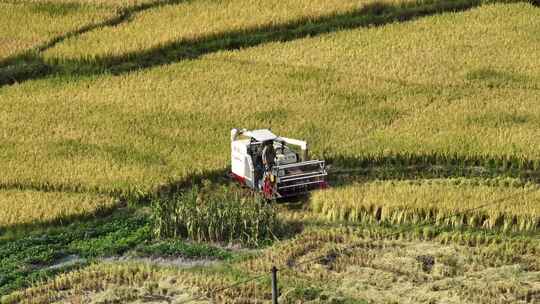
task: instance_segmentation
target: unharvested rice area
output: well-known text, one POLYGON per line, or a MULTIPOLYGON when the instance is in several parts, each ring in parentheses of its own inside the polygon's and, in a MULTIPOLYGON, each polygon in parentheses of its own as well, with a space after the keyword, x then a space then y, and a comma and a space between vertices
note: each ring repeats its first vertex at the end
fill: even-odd
POLYGON ((160 185, 180 180, 191 174, 205 174, 214 169, 224 169, 228 162, 228 132, 231 127, 261 128, 269 125, 276 133, 309 140, 314 157, 342 158, 352 163, 369 155, 392 157, 396 153, 408 153, 419 158, 436 153, 454 160, 473 158, 485 163, 493 158, 516 157, 516 162, 540 159, 537 126, 540 110, 536 105, 539 91, 530 85, 540 72, 536 59, 538 41, 533 39, 537 9, 527 4, 485 5, 462 14, 445 14, 382 27, 352 30, 286 43, 274 43, 247 50, 214 54, 200 60, 186 61, 122 75, 81 78, 75 81, 62 82, 62 77, 30 82, 0 89, 3 105, 0 111, 0 139, 8 144, 0 147, 2 178, 5 183, 64 184, 107 192, 147 191, 160 185), (510 86, 505 78, 509 71, 522 71, 510 86), (488 31, 492 43, 487 44, 480 32, 488 31), (424 31, 438 39, 422 39, 419 33, 424 31), (517 60, 516 54, 527 55, 528 60, 517 60), (393 73, 399 71, 410 71, 410 76, 393 73), (394 41, 393 49, 382 41, 394 41), (384 57, 389 62, 373 65, 384 57))
MULTIPOLYGON (((204 0, 200 1, 180 1, 175 5, 167 5, 148 10, 136 15, 132 21, 121 26, 105 28, 90 32, 75 39, 68 41, 45 53, 45 59, 60 61, 71 59, 80 59, 91 60, 97 58, 109 56, 136 56, 140 52, 156 47, 160 47, 176 41, 197 41, 211 36, 238 31, 240 32, 255 28, 276 25, 301 19, 309 20, 328 15, 360 9, 367 4, 373 3, 373 0, 354 1, 350 0, 342 1, 337 0, 295 1, 290 0, 284 1, 273 0, 265 1, 244 0, 236 1, 219 1, 204 0), (131 41, 127 45, 124 41, 131 41)), ((403 3, 411 0, 385 0, 380 3, 391 4, 403 3)))
POLYGON ((45 44, 54 39, 87 25, 97 23, 114 15, 115 11, 111 8, 94 6, 81 3, 67 2, 63 3, 57 2, 52 3, 40 1, 33 2, 0 2, 0 11, 2 15, 0 19, 0 63, 6 58, 30 51, 34 48, 45 44))
POLYGON ((7 227, 15 225, 57 222, 78 216, 91 215, 115 206, 116 200, 108 196, 95 194, 84 193, 46 192, 27 190, 0 190, 0 227, 7 227))
POLYGON ((379 181, 360 183, 355 183, 317 192, 311 198, 311 207, 315 213, 330 221, 347 221, 359 223, 385 222, 395 224, 407 224, 432 223, 454 227, 462 227, 466 226, 480 228, 522 231, 536 231, 540 226, 540 192, 537 186, 531 185, 521 187, 462 184, 460 180, 427 180, 423 181, 379 181))

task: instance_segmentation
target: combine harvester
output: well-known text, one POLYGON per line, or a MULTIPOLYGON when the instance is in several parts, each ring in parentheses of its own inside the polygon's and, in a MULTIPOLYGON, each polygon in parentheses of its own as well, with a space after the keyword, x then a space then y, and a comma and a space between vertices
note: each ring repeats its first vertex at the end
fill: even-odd
POLYGON ((307 143, 304 141, 277 136, 267 129, 254 130, 250 131, 245 129, 231 129, 231 177, 243 184, 262 194, 266 199, 274 199, 301 195, 315 189, 325 188, 327 184, 326 179, 327 174, 324 160, 308 160, 308 154, 307 143), (299 147, 301 156, 293 150, 290 146, 299 147))

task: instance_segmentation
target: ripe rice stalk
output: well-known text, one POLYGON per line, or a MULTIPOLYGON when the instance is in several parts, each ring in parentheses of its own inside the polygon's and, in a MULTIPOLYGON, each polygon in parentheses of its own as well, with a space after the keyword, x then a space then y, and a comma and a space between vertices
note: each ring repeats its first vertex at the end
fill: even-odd
POLYGON ((58 223, 78 217, 99 214, 111 209, 116 205, 117 200, 107 195, 84 193, 48 192, 29 190, 0 190, 0 227, 5 227, 29 224, 43 223, 42 224, 58 223))
POLYGON ((59 3, 47 2, 49 3, 21 1, 19 2, 4 2, 0 3, 0 9, 3 13, 3 17, 0 21, 0 61, 18 55, 26 53, 33 54, 34 48, 38 46, 43 45, 54 39, 93 23, 97 23, 114 15, 115 11, 111 8, 92 5, 85 3, 59 3), (21 30, 20 23, 21 20, 25 20, 25 25, 24 30, 21 30))
POLYGON ((382 182, 360 183, 314 193, 311 200, 312 212, 332 221, 371 222, 386 222, 396 224, 409 224, 432 223, 437 225, 455 227, 472 227, 494 229, 501 229, 505 231, 536 231, 540 222, 540 191, 535 190, 536 186, 502 188, 489 186, 470 186, 466 184, 440 183, 411 183, 400 181, 398 182, 382 182), (491 202, 496 202, 491 206, 476 209, 476 207, 485 205, 491 202), (356 214, 364 214, 361 218, 356 214), (371 210, 381 210, 375 213, 371 210))

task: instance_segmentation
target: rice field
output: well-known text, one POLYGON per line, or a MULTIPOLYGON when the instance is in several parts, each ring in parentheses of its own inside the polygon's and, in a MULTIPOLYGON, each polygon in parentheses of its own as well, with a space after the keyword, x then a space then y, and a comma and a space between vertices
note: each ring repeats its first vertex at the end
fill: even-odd
MULTIPOLYGON (((100 0, 10 1, 0 2, 0 45, 0 249, 11 254, 4 266, 10 277, 0 274, 0 290, 9 291, 1 303, 108 302, 173 301, 209 291, 267 271, 273 265, 285 267, 325 253, 327 258, 283 273, 283 303, 435 303, 534 303, 539 300, 540 156, 540 108, 537 103, 540 97, 540 9, 526 1, 465 0, 253 1, 100 0), (259 249, 252 256, 195 269, 164 268, 142 263, 102 263, 101 257, 124 254, 138 245, 151 251, 156 229, 153 206, 172 224, 165 237, 182 235, 182 241, 197 240, 233 244, 238 237, 222 238, 226 220, 198 221, 187 234, 178 233, 186 224, 183 206, 202 220, 208 211, 217 212, 226 195, 209 201, 193 196, 186 205, 184 197, 171 204, 164 196, 195 180, 225 176, 229 163, 229 130, 233 128, 268 128, 278 135, 308 140, 313 158, 325 158, 331 165, 333 188, 313 194, 300 209, 285 204, 267 214, 243 212, 251 221, 277 220, 306 229, 297 236, 264 248, 268 237, 255 242, 259 249), (72 253, 93 259, 88 267, 56 276, 48 268, 72 253), (14 227, 24 226, 39 235, 41 225, 60 230, 23 240, 14 227), (122 216, 109 223, 100 215, 119 207, 122 216), (423 262, 427 255, 435 263, 427 271, 423 262), (216 229, 195 233, 208 222, 216 229), (72 225, 74 232, 61 231, 60 225, 72 225), (14 244, 25 250, 20 259, 14 244), (20 19, 29 24, 21 31, 20 19), (353 243, 358 250, 343 249, 353 243)), ((250 304, 269 300, 267 279, 211 296, 208 300, 230 303, 239 298, 250 304)), ((249 229, 248 220, 241 218, 230 225, 249 229)))
POLYGON ((411 181, 380 181, 352 184, 316 193, 312 196, 310 204, 313 212, 330 221, 346 221, 358 223, 364 223, 385 222, 393 224, 412 224, 429 223, 459 228, 464 227, 473 227, 491 229, 501 229, 507 231, 536 231, 540 226, 540 192, 538 186, 530 185, 523 187, 496 187, 488 185, 474 185, 460 184, 460 180, 454 181, 445 179, 443 180, 411 181))
POLYGON ((55 38, 70 33, 90 24, 100 23, 99 22, 114 15, 114 10, 110 8, 97 6, 88 4, 82 1, 78 3, 72 1, 48 3, 44 3, 41 1, 2 1, 0 4, 0 10, 2 14, 0 21, 0 67, 3 60, 21 53, 33 52, 35 48, 45 45, 55 38), (21 21, 24 20, 24 30, 21 30, 21 21))
POLYGON ((46 224, 61 222, 79 216, 84 216, 90 214, 98 214, 114 207, 117 203, 116 199, 106 195, 82 193, 48 192, 25 190, 6 190, 0 192, 0 228, 5 227, 21 225, 27 225, 39 223, 46 224))
MULTIPOLYGON (((271 24, 278 24, 300 18, 308 20, 319 16, 361 8, 364 4, 374 2, 370 0, 356 1, 324 1, 320 0, 314 1, 255 1, 251 0, 231 1, 204 1, 177 1, 179 5, 168 5, 149 10, 134 17, 132 21, 121 26, 104 28, 82 35, 44 53, 44 59, 58 61, 80 59, 91 60, 104 57, 136 56, 138 52, 165 45, 172 42, 180 41, 198 40, 213 35, 218 35, 226 31, 245 31, 250 28, 260 27, 271 24), (124 44, 125 39, 129 39, 130 44, 124 44)), ((405 1, 386 1, 396 3, 405 1)))
POLYGON ((450 162, 470 159, 486 163, 493 159, 515 159, 515 167, 539 159, 536 124, 538 91, 529 86, 540 74, 535 55, 538 51, 533 35, 538 13, 535 7, 523 3, 490 5, 457 14, 449 13, 381 27, 355 29, 284 43, 269 43, 247 50, 218 52, 197 60, 185 61, 126 74, 65 78, 60 75, 0 89, 3 105, 0 111, 0 138, 7 144, 0 147, 3 160, 0 169, 8 174, 1 177, 1 183, 68 185, 100 192, 118 193, 147 192, 162 184, 228 166, 228 129, 233 126, 250 127, 271 126, 276 133, 307 139, 311 143, 314 156, 341 160, 341 165, 353 164, 369 155, 391 158, 398 153, 410 154, 419 163, 424 156, 445 155, 450 162), (504 74, 510 71, 520 71, 514 86, 509 86, 504 74), (413 28, 428 28, 434 39, 424 40, 413 28), (407 77, 393 72, 398 71, 411 71, 407 77), (391 47, 383 41, 399 41, 391 47), (504 82, 501 86, 489 84, 493 81, 504 82), (501 57, 504 62, 497 63, 493 56, 501 57), (404 54, 391 60, 393 53, 404 54), (485 42, 481 31, 488 31, 485 42), (478 79, 466 76, 473 73, 478 79))

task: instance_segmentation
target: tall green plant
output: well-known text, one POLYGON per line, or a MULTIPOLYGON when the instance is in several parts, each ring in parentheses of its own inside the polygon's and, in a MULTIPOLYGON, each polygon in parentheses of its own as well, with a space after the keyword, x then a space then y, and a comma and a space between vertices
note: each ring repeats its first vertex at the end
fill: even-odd
POLYGON ((153 199, 152 204, 155 234, 159 237, 186 237, 199 242, 203 241, 218 242, 238 242, 248 246, 256 246, 275 237, 275 233, 279 228, 280 224, 273 206, 263 201, 259 196, 245 193, 239 189, 223 186, 219 187, 206 183, 202 187, 196 185, 185 191, 174 195, 170 197, 153 199))

